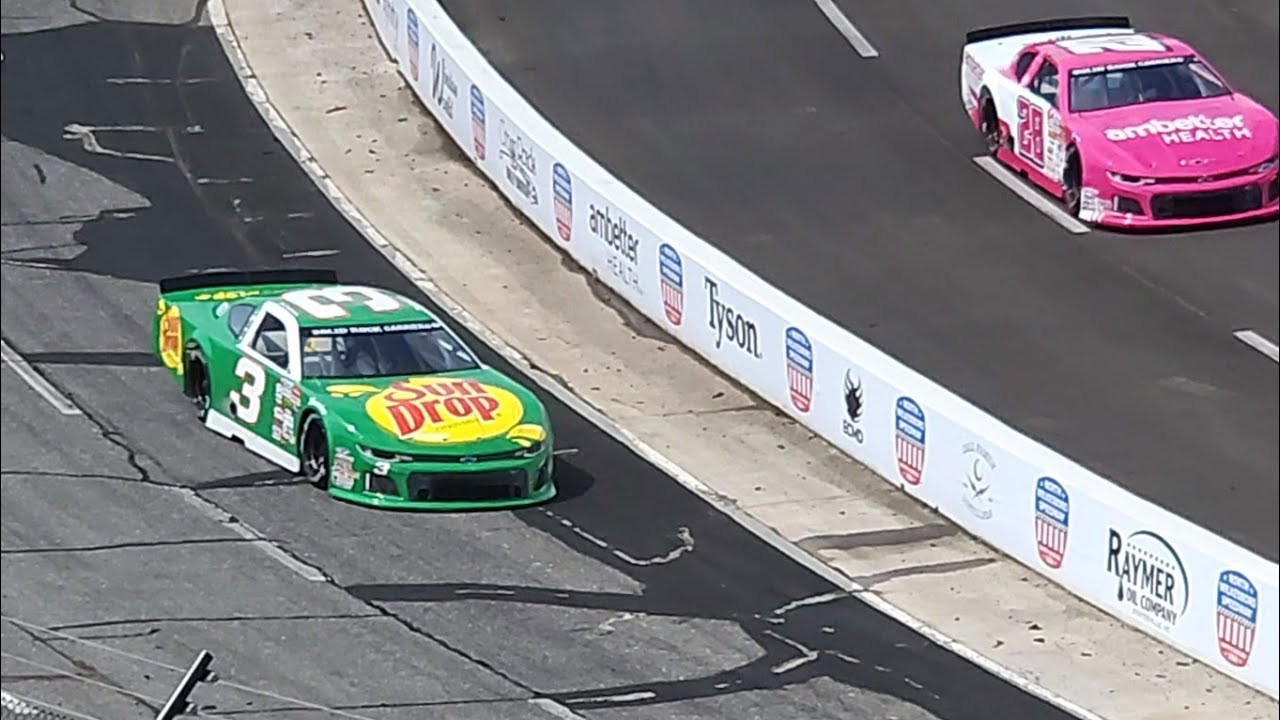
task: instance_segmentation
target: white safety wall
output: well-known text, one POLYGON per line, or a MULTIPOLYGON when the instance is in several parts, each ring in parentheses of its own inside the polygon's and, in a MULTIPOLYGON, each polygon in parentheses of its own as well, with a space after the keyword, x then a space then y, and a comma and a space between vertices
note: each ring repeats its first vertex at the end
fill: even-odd
POLYGON ((672 220, 613 177, 554 128, 493 69, 434 0, 363 0, 383 41, 412 88, 465 153, 542 232, 634 306, 684 344, 895 485, 980 538, 1104 610, 1273 697, 1278 694, 1278 567, 1272 563, 1124 490, 1031 439, 793 300, 672 220))

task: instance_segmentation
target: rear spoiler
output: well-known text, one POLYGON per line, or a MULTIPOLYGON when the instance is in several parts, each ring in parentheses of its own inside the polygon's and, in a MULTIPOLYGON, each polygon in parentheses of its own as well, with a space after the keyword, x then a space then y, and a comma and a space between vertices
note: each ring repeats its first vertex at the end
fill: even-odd
POLYGON ((988 27, 966 32, 965 45, 989 40, 1025 34, 1061 31, 1103 29, 1132 29, 1131 20, 1125 16, 1091 16, 1085 17, 1050 19, 988 27))
POLYGON ((285 270, 221 271, 198 273, 161 279, 159 285, 161 294, 215 287, 244 286, 274 284, 335 284, 339 282, 337 273, 331 270, 313 269, 289 269, 285 270))

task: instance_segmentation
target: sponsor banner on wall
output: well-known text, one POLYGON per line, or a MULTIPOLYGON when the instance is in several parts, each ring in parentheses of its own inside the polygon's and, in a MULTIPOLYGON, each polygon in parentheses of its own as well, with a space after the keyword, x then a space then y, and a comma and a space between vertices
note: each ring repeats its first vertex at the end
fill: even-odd
POLYGON ((1106 480, 1039 445, 795 304, 647 205, 619 190, 620 184, 575 150, 492 71, 434 0, 364 0, 377 29, 428 110, 512 203, 555 243, 663 329, 824 438, 979 537, 1121 619, 1254 686, 1277 693, 1277 565, 1262 560, 1116 488, 1106 480))

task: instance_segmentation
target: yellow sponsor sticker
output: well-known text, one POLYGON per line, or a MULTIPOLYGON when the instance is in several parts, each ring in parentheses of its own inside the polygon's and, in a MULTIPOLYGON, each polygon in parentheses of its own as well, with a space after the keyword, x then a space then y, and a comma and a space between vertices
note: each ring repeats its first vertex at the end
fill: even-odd
POLYGON ((527 448, 546 440, 546 432, 544 427, 540 425, 525 423, 516 426, 506 433, 506 437, 522 447, 527 448))
POLYGON ((245 290, 232 289, 228 290, 219 290, 211 292, 205 292, 199 293, 194 296, 194 300, 199 301, 229 301, 242 299, 260 295, 262 291, 256 290, 245 290))
POLYGON ((470 380, 423 377, 397 381, 365 402, 366 412, 377 425, 400 439, 426 444, 449 444, 470 442, 503 436, 520 422, 523 415, 523 405, 514 394, 504 389, 470 380))
POLYGON ((355 384, 334 384, 326 387, 327 392, 334 397, 358 397, 379 392, 380 388, 371 385, 355 384))
POLYGON ((183 372, 182 351, 182 323, 179 309, 176 304, 167 308, 160 317, 159 324, 159 351, 163 365, 179 374, 183 372))

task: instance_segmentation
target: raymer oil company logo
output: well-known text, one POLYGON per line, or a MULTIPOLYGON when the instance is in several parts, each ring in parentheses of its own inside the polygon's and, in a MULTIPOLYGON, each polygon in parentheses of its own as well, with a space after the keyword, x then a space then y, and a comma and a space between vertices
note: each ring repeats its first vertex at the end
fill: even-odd
POLYGON ((608 206, 591 204, 589 208, 590 215, 589 222, 590 231, 604 243, 608 253, 607 261, 610 274, 625 285, 631 287, 636 293, 642 293, 638 263, 641 245, 641 241, 631 230, 628 219, 608 206))
POLYGON ((706 276, 704 285, 707 292, 708 306, 708 325, 715 333, 715 348, 720 349, 725 343, 758 360, 762 355, 759 344, 759 331, 755 322, 721 299, 719 282, 706 276))
POLYGON ((1117 580, 1116 601, 1129 608, 1131 614, 1165 632, 1171 631, 1183 616, 1188 606, 1190 594, 1188 576, 1180 556, 1168 541, 1154 531, 1136 531, 1125 537, 1113 529, 1109 529, 1106 569, 1117 580))

